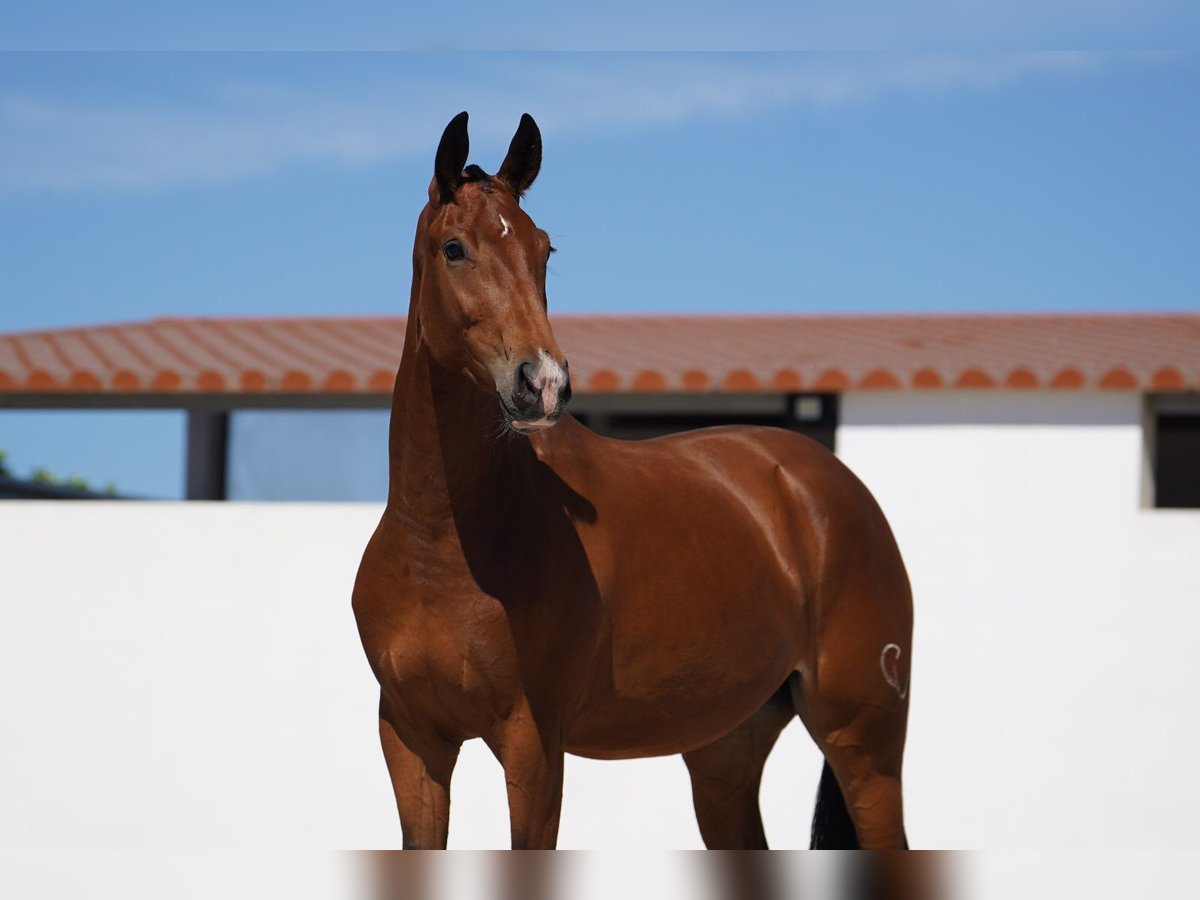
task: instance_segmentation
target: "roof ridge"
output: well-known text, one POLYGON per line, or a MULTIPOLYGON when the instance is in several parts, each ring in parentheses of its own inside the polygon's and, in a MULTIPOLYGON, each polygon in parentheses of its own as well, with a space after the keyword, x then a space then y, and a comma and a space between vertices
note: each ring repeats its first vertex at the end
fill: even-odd
MULTIPOLYGON (((1102 310, 1096 311, 1053 310, 1049 311, 915 311, 893 312, 848 311, 748 312, 582 312, 578 311, 550 312, 553 318, 558 320, 727 322, 732 321, 894 321, 898 322, 927 320, 975 322, 994 321, 1059 321, 1084 320, 1121 321, 1125 320, 1148 321, 1171 319, 1200 320, 1200 311, 1168 310, 1102 310)), ((297 322, 342 322, 399 321, 407 318, 407 312, 379 313, 323 313, 304 315, 240 314, 222 315, 170 315, 87 324, 50 326, 1 332, 0 337, 18 337, 146 327, 161 324, 184 324, 208 322, 254 323, 297 322)))
MULTIPOLYGON (((1200 312, 1048 312, 764 313, 564 313, 551 316, 581 391, 650 390, 689 391, 1037 388, 1176 391, 1200 389, 1200 312)), ((407 317, 398 313, 285 316, 169 316, 89 327, 57 328, 0 335, 0 392, 139 390, 176 394, 192 391, 230 393, 359 391, 373 394, 388 390, 401 353, 397 334, 407 317), (95 354, 96 341, 101 341, 104 359, 95 354)))

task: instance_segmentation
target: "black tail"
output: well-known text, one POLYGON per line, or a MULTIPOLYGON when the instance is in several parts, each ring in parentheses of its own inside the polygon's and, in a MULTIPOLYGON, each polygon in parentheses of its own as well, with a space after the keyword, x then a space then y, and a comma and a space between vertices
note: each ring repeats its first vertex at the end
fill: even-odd
POLYGON ((810 849, 854 850, 859 849, 859 844, 853 823, 849 815, 841 789, 828 762, 824 762, 812 824, 810 849))

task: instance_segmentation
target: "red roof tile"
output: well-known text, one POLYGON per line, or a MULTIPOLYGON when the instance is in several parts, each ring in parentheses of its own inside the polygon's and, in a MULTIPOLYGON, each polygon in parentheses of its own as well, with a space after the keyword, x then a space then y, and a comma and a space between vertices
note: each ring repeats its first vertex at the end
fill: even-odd
MULTIPOLYGON (((760 391, 896 389, 1088 389, 1179 391, 1200 389, 1200 314, 1106 315, 718 316, 562 316, 552 319, 559 343, 569 357, 578 391, 760 391)), ((0 392, 310 393, 380 393, 390 390, 403 344, 405 322, 402 316, 268 319, 230 318, 158 319, 135 323, 0 335, 0 392)))

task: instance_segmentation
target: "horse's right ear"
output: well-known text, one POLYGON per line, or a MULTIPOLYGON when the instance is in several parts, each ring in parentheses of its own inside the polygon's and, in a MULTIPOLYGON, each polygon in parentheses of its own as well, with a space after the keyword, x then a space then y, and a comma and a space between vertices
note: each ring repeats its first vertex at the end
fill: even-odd
POLYGON ((447 126, 442 136, 435 159, 435 177, 441 202, 446 203, 453 202, 456 193, 463 182, 463 170, 466 164, 469 150, 468 124, 468 113, 464 111, 454 117, 447 126))

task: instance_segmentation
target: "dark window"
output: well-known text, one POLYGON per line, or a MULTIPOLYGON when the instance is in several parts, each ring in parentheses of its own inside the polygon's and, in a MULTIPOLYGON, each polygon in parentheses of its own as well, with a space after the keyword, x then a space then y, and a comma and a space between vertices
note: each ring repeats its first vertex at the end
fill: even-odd
POLYGON ((1159 413, 1156 418, 1154 466, 1155 506, 1159 508, 1200 508, 1200 410, 1195 413, 1159 413))
POLYGON ((785 428, 805 434, 833 451, 837 420, 837 395, 827 394, 789 396, 780 403, 778 411, 740 411, 734 408, 723 411, 664 411, 644 412, 620 410, 604 413, 581 413, 576 416, 591 429, 610 437, 631 440, 641 440, 693 429, 721 425, 759 425, 785 428))

